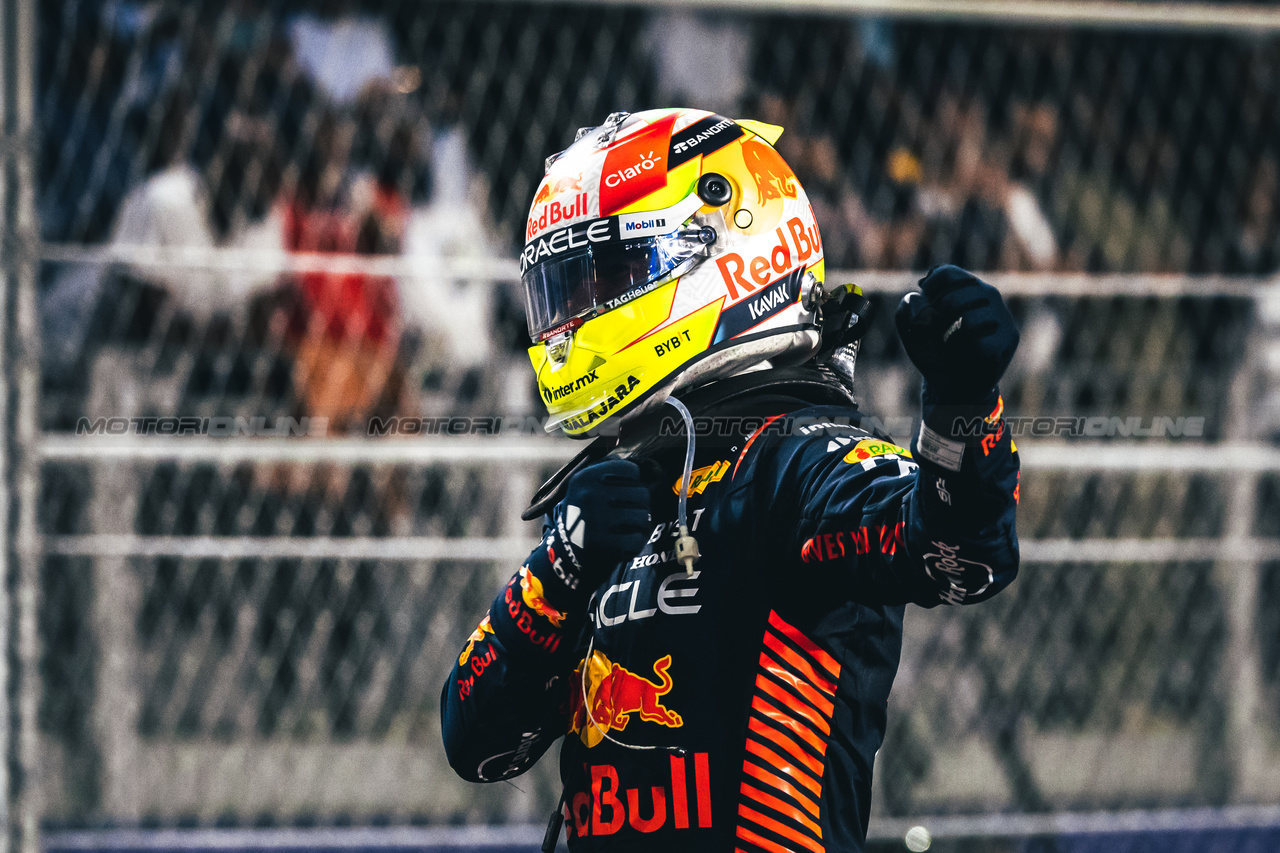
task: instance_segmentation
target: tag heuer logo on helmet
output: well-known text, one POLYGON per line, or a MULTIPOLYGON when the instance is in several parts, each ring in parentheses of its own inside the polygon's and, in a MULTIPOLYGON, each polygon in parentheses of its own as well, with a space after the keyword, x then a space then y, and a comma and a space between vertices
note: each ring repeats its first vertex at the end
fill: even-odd
POLYGON ((660 286, 660 282, 651 282, 626 292, 620 296, 605 302, 603 306, 603 310, 607 311, 619 306, 650 292, 660 286))
POLYGON ((547 402, 554 402, 562 397, 567 396, 592 384, 597 380, 596 370, 594 369, 572 382, 553 388, 547 388, 543 390, 543 396, 547 402))
POLYGON ((523 250, 521 257, 521 270, 522 274, 532 266, 571 249, 582 248, 594 243, 608 242, 616 239, 618 232, 616 220, 612 218, 603 218, 570 226, 544 235, 528 243, 523 250))

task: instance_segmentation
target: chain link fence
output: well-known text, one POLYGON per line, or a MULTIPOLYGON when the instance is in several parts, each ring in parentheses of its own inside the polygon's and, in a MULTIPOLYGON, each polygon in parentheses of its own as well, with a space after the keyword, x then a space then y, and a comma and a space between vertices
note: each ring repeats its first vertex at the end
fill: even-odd
MULTIPOLYGON (((509 2, 58 2, 37 5, 32 100, 39 138, 32 177, 38 237, 9 228, 34 248, 31 373, 27 495, 34 527, 16 590, 36 603, 34 750, 26 805, 47 827, 523 823, 548 815, 559 794, 551 759, 509 785, 468 786, 450 773, 440 750, 438 692, 453 656, 537 532, 517 519, 533 488, 578 448, 541 431, 513 256, 543 159, 610 112, 678 102, 786 125, 779 145, 814 200, 833 276, 862 283, 876 312, 858 364, 862 403, 900 440, 911 434, 918 385, 888 320, 916 270, 947 260, 980 269, 1008 295, 1024 340, 1003 392, 1024 461, 1020 523, 1025 568, 1014 588, 978 609, 912 611, 873 803, 873 838, 886 851, 921 817, 934 815, 935 850, 1177 849, 1130 833, 1195 808, 1200 831, 1237 827, 1221 849, 1270 849, 1271 836, 1230 810, 1280 806, 1280 339, 1277 112, 1280 37, 1211 29, 1161 31, 846 15, 509 2), (1103 824, 1043 822, 1097 811, 1103 824), (1132 810, 1156 810, 1147 825, 1124 824, 1132 810)), ((1176 843, 1215 849, 1194 832, 1176 843)))

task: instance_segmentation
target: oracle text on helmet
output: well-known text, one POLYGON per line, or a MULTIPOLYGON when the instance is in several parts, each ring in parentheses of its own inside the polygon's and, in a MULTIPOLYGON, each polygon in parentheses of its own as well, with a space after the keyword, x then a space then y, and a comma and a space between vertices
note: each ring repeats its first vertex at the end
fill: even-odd
POLYGON ((531 267, 544 260, 569 250, 583 248, 594 243, 608 242, 613 239, 616 233, 615 221, 609 217, 573 225, 545 235, 527 244, 521 255, 521 270, 522 274, 531 267))

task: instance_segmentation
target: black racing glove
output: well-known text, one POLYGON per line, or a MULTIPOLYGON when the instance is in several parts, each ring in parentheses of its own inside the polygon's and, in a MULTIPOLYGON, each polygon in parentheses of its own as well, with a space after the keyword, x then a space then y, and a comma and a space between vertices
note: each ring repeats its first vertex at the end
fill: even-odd
POLYGON ((586 614, 586 605, 591 595, 617 564, 642 550, 651 532, 649 487, 642 482, 639 465, 625 460, 609 460, 581 469, 569 478, 565 498, 553 508, 541 542, 495 600, 490 612, 491 626, 510 654, 545 660, 572 653, 572 645, 561 640, 575 636, 586 614))
POLYGON ((962 405, 978 403, 988 399, 1010 363, 1019 342, 1019 333, 1012 316, 997 289, 953 264, 933 268, 919 283, 920 291, 906 294, 897 309, 894 320, 908 356, 924 378, 927 394, 943 405, 962 405))
POLYGON ((614 459, 590 465, 573 474, 568 483, 565 498, 553 508, 552 515, 556 537, 566 552, 569 573, 587 589, 593 589, 616 564, 635 555, 645 546, 652 529, 650 513, 650 489, 642 479, 640 466, 630 461, 614 459))

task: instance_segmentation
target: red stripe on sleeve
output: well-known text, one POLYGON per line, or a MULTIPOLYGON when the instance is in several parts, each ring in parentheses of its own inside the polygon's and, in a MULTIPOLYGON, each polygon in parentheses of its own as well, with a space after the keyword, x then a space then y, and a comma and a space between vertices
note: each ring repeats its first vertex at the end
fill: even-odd
POLYGON ((775 611, 771 610, 768 617, 769 623, 784 634, 809 654, 820 664, 831 673, 832 677, 838 679, 841 671, 840 664, 826 652, 819 648, 816 644, 800 631, 782 619, 775 611))
POLYGON ((745 443, 735 464, 731 476, 731 480, 736 477, 736 473, 747 452, 757 437, 774 421, 784 415, 780 414, 768 418, 761 426, 750 435, 745 443))
POLYGON ((744 804, 739 805, 739 815, 799 844, 815 853, 825 853, 825 849, 821 843, 789 827, 750 808, 744 804))
POLYGON ((814 795, 820 798, 822 794, 822 788, 820 782, 808 774, 786 761, 777 753, 755 740, 748 738, 745 743, 746 751, 769 764, 775 770, 783 774, 787 778, 792 779, 812 791, 814 795))
POLYGON ((763 640, 765 645, 777 654, 787 663, 794 667, 825 693, 829 696, 834 695, 836 687, 835 683, 816 670, 813 665, 798 654, 789 646, 774 634, 766 630, 763 640))
POLYGON ((790 696, 779 686, 765 678, 763 674, 758 674, 755 682, 757 687, 777 701, 797 713, 825 735, 830 735, 830 724, 818 712, 802 702, 794 699, 790 696))
POLYGON ((790 737, 763 723, 755 717, 751 717, 748 722, 749 730, 759 736, 769 740, 790 754, 794 759, 802 764, 820 779, 823 774, 823 765, 790 737))
POLYGON ((743 781, 740 792, 747 798, 766 806, 808 828, 821 840, 822 835, 820 826, 802 812, 781 800, 754 787, 743 781))
POLYGON ((772 676, 790 687, 807 700, 829 720, 833 713, 834 705, 828 698, 823 696, 810 684, 796 677, 767 655, 762 652, 760 660, 761 666, 772 676))
POLYGON ((736 828, 738 837, 772 853, 793 853, 795 852, 776 843, 764 838, 740 825, 736 828))
POLYGON ((774 706, 758 695, 752 699, 752 707, 755 711, 787 728, 815 748, 819 754, 825 754, 826 746, 825 740, 816 735, 810 728, 774 706))
POLYGON ((748 761, 744 761, 743 768, 746 773, 754 777, 766 786, 776 792, 783 793, 799 804, 815 818, 820 818, 819 805, 784 779, 748 761))

